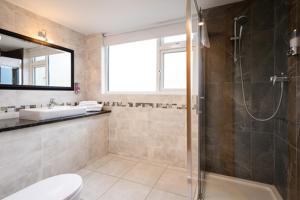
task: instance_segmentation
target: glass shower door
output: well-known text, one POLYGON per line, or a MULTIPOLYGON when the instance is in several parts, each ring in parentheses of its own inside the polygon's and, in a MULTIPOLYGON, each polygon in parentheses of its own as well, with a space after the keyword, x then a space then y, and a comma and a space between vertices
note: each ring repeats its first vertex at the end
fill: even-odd
POLYGON ((198 177, 197 182, 197 200, 202 200, 205 196, 205 168, 206 164, 205 163, 206 159, 205 146, 205 89, 205 67, 203 58, 204 58, 203 54, 205 53, 205 49, 210 46, 207 33, 206 26, 203 16, 202 10, 199 5, 197 0, 193 0, 193 4, 195 8, 197 14, 197 18, 193 18, 194 24, 194 29, 193 27, 195 39, 194 46, 194 65, 196 76, 194 76, 197 80, 195 81, 197 90, 195 92, 195 96, 197 104, 196 108, 197 110, 197 131, 196 129, 197 137, 197 152, 195 153, 197 157, 197 173, 198 177))
POLYGON ((186 46, 187 58, 187 112, 187 164, 189 188, 189 199, 203 199, 205 190, 205 143, 205 89, 205 76, 202 55, 205 51, 205 48, 209 46, 209 42, 206 31, 206 27, 203 20, 202 11, 198 4, 197 0, 186 0, 186 26, 187 42, 186 46))

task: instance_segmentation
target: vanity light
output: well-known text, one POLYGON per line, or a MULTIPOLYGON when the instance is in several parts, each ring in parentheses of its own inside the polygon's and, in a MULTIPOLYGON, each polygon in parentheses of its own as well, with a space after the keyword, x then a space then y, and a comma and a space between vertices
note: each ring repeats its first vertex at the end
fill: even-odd
POLYGON ((42 30, 38 32, 38 37, 39 39, 44 41, 48 41, 47 34, 46 30, 42 30))
POLYGON ((204 21, 200 21, 198 24, 198 26, 203 26, 204 25, 204 21))

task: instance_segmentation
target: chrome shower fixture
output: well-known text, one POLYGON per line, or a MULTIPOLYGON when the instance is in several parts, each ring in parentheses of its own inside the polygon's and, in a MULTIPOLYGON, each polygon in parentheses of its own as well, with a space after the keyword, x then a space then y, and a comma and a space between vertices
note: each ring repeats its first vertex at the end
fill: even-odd
POLYGON ((234 20, 234 36, 230 38, 230 39, 234 41, 234 62, 236 62, 238 61, 237 54, 237 44, 242 38, 243 29, 244 25, 248 22, 248 18, 247 17, 242 15, 243 16, 235 17, 234 20), (239 29, 239 33, 238 30, 238 26, 240 26, 239 29))
POLYGON ((281 75, 274 75, 270 77, 270 81, 273 83, 273 87, 274 86, 276 82, 287 82, 288 80, 288 76, 286 75, 284 75, 284 73, 279 74, 281 75))
POLYGON ((257 117, 253 114, 251 112, 246 102, 244 83, 243 71, 242 62, 242 54, 241 56, 242 43, 243 29, 245 25, 248 21, 248 18, 245 16, 241 16, 239 17, 235 17, 234 20, 234 36, 230 38, 230 39, 234 41, 234 64, 239 68, 240 74, 241 84, 242 96, 242 100, 246 111, 251 118, 257 121, 264 122, 268 121, 274 118, 277 114, 279 110, 282 101, 284 88, 284 82, 288 81, 288 76, 287 76, 282 73, 279 75, 274 75, 270 77, 270 81, 273 83, 273 87, 278 81, 280 84, 280 94, 279 101, 276 107, 274 112, 267 117, 265 118, 261 118, 257 117))

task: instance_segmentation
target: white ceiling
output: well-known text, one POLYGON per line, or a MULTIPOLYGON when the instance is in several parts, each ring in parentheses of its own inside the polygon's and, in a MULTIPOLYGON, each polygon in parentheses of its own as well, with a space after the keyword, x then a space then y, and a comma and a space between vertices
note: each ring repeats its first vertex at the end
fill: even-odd
MULTIPOLYGON (((6 0, 10 2, 63 25, 84 34, 101 33, 115 33, 124 32, 129 30, 133 30, 159 23, 167 21, 182 19, 185 15, 185 0, 6 0)), ((198 0, 201 7, 207 8, 239 1, 241 0, 198 0)))

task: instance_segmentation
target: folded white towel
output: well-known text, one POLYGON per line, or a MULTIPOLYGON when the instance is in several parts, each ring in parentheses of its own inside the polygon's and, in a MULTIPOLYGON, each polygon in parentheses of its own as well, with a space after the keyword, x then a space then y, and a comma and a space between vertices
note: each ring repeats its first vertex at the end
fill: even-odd
POLYGON ((79 106, 93 105, 97 105, 99 103, 96 101, 81 101, 80 103, 79 101, 79 106))
POLYGON ((86 107, 86 111, 89 112, 101 111, 103 107, 101 106, 94 106, 92 107, 91 105, 90 107, 86 107))
POLYGON ((85 107, 87 112, 91 112, 95 111, 93 112, 97 111, 101 111, 103 107, 103 104, 100 104, 96 103, 96 104, 90 101, 91 102, 79 103, 80 108, 81 107, 85 107))

